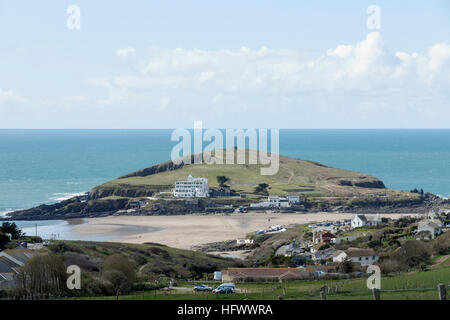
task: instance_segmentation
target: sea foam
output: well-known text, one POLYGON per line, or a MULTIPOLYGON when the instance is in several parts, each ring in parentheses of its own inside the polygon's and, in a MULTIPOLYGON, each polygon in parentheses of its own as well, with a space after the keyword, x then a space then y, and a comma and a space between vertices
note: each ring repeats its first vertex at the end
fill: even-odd
POLYGON ((62 201, 67 200, 73 197, 85 195, 87 193, 85 192, 82 192, 78 193, 54 193, 52 197, 49 198, 49 200, 54 201, 62 201))

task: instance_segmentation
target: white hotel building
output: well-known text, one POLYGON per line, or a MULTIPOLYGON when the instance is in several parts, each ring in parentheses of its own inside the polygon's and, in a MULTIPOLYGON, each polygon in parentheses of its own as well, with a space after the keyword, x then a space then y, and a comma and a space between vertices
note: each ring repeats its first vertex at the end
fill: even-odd
POLYGON ((175 182, 175 187, 172 191, 174 197, 208 197, 209 195, 208 178, 195 178, 189 175, 186 181, 179 181, 175 182))

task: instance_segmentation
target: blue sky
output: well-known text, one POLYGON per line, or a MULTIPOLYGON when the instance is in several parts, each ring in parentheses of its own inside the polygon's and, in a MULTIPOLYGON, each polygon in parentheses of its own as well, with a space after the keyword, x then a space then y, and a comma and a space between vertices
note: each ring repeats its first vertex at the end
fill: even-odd
POLYGON ((205 127, 350 128, 450 128, 450 1, 145 1, 0 1, 0 128, 163 128, 192 127, 194 120, 203 120, 205 127), (69 15, 66 11, 70 5, 78 5, 81 11, 81 29, 71 31, 65 26, 69 15), (368 29, 366 8, 371 5, 379 6, 381 14, 381 29, 368 29))

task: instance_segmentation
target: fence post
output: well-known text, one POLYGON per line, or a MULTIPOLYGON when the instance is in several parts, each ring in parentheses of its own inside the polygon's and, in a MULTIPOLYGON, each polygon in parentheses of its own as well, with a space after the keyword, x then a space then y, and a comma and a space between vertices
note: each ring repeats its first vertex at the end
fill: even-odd
POLYGON ((380 300, 380 290, 376 288, 373 288, 372 290, 373 292, 373 296, 374 300, 380 300))
POLYGON ((321 288, 320 292, 321 300, 327 300, 327 288, 328 290, 327 286, 325 286, 321 288))
POLYGON ((440 300, 447 300, 447 294, 445 284, 440 283, 439 285, 438 283, 439 299, 440 300))

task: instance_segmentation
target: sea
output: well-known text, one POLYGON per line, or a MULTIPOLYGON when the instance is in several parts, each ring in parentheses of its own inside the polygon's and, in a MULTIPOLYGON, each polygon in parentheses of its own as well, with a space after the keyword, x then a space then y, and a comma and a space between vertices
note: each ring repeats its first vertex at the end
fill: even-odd
MULTIPOLYGON (((88 191, 93 187, 130 172, 169 160, 172 149, 178 142, 171 141, 172 129, 150 130, 0 130, 0 216, 13 210, 29 208, 37 205, 54 203, 88 191)), ((450 197, 450 129, 434 130, 393 129, 385 130, 342 129, 338 130, 308 130, 286 129, 279 132, 280 155, 321 162, 327 165, 371 174, 381 179, 387 187, 407 191, 416 188, 445 197, 450 197)), ((41 227, 60 224, 57 231, 69 226, 66 221, 39 222, 41 227)), ((29 234, 33 234, 33 226, 24 226, 29 234)))

